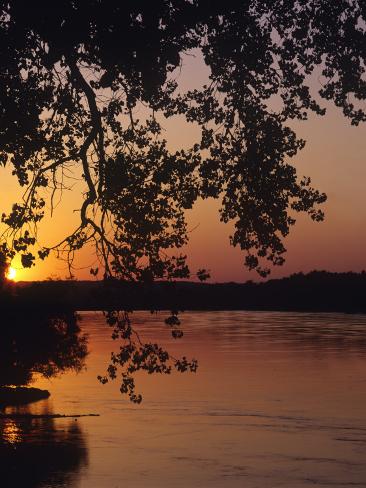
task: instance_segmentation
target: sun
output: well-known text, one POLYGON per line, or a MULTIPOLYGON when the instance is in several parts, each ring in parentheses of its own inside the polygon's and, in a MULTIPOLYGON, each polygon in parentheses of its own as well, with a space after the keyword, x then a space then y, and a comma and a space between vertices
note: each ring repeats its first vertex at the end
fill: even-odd
POLYGON ((17 272, 15 271, 17 270, 12 267, 9 267, 7 274, 7 276, 6 274, 8 280, 10 280, 14 281, 16 277, 17 272))

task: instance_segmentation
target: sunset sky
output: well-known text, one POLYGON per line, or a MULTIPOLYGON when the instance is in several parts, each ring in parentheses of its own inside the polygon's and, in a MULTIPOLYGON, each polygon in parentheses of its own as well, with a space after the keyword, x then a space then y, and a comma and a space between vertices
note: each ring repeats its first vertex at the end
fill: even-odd
MULTIPOLYGON (((316 269, 323 269, 331 271, 360 271, 366 268, 365 256, 366 242, 366 196, 365 192, 366 166, 364 161, 366 153, 366 126, 352 127, 339 110, 330 104, 321 103, 328 108, 325 117, 311 115, 308 121, 292 123, 298 135, 307 141, 306 148, 293 160, 300 176, 311 176, 313 186, 328 194, 328 200, 324 207, 327 219, 322 223, 314 223, 307 216, 297 215, 297 223, 285 243, 288 250, 285 266, 274 268, 271 277, 280 277, 301 271, 306 272, 316 269)), ((211 200, 196 203, 193 210, 188 213, 191 241, 186 251, 193 271, 201 267, 211 270, 211 282, 258 280, 256 272, 250 272, 243 266, 244 254, 229 245, 230 226, 220 223, 218 217, 219 202, 211 200)), ((78 215, 74 210, 80 208, 80 197, 83 186, 76 182, 74 188, 65 194, 52 219, 47 217, 40 229, 39 237, 46 244, 52 245, 63 237, 77 225, 78 215)), ((51 257, 29 270, 21 270, 17 260, 11 265, 18 270, 16 280, 41 280, 51 276, 64 278, 67 274, 66 264, 51 257)), ((204 83, 209 75, 199 56, 185 56, 182 71, 179 76, 179 82, 182 89, 190 88, 204 83)), ((189 146, 198 133, 197 127, 186 124, 181 118, 166 123, 166 136, 172 149, 189 146)), ((20 193, 16 180, 10 173, 9 169, 0 167, 2 212, 8 210, 12 202, 19 200, 20 193)), ((95 258, 90 249, 85 249, 80 254, 75 275, 78 279, 90 279, 89 268, 96 265, 95 258)))

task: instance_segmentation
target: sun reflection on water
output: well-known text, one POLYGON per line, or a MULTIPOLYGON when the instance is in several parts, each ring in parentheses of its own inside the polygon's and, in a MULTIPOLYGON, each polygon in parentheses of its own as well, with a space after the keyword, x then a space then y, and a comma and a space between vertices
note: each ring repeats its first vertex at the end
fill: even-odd
POLYGON ((3 430, 3 434, 2 436, 5 442, 6 442, 13 445, 18 444, 22 441, 22 432, 21 430, 14 420, 8 418, 5 422, 3 430))

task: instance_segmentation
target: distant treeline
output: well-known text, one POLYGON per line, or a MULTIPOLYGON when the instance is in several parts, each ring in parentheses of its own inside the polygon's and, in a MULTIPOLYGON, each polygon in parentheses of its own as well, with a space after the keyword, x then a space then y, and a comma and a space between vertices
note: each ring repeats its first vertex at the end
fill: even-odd
POLYGON ((158 282, 151 284, 132 283, 112 281, 50 281, 14 284, 11 293, 7 293, 6 300, 0 300, 3 306, 15 304, 26 308, 33 307, 66 307, 78 310, 105 310, 109 309, 154 310, 172 309, 185 310, 273 310, 339 312, 366 313, 366 272, 356 273, 332 273, 324 271, 314 271, 308 274, 298 273, 286 278, 269 280, 265 282, 256 283, 251 281, 242 284, 230 282, 213 284, 207 283, 181 282, 174 283, 158 282))

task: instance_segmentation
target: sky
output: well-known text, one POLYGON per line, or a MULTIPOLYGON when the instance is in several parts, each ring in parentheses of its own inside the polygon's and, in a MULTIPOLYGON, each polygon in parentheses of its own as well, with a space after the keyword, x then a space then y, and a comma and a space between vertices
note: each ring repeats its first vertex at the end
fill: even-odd
MULTIPOLYGON (((323 208, 326 214, 325 223, 315 223, 307 216, 296 214, 297 222, 284 242, 287 249, 286 262, 283 266, 274 268, 270 277, 275 278, 289 275, 296 272, 308 272, 314 270, 343 271, 360 271, 366 268, 366 194, 365 190, 366 174, 366 125, 355 127, 342 115, 341 111, 332 105, 324 102, 328 113, 322 117, 310 114, 309 120, 290 124, 298 136, 306 140, 306 146, 291 162, 297 168, 299 176, 310 176, 314 187, 327 194, 328 199, 323 208)), ((244 255, 240 250, 229 246, 229 237, 233 226, 219 222, 218 214, 219 201, 207 200, 198 202, 187 214, 190 230, 190 243, 184 251, 188 254, 192 271, 203 267, 210 270, 212 282, 260 280, 255 271, 249 272, 244 266, 244 255)), ((52 218, 47 217, 39 230, 39 237, 50 244, 58 241, 77 225, 77 214, 76 209, 80 208, 81 185, 75 182, 75 187, 63 195, 63 200, 52 218)), ((68 274, 66 264, 52 257, 30 269, 21 269, 18 260, 11 264, 17 271, 16 280, 41 280, 49 278, 65 278, 68 274)), ((184 57, 183 68, 179 75, 179 83, 183 90, 206 82, 208 72, 199 55, 184 57)), ((178 119, 166 125, 166 135, 172 149, 190 145, 198 133, 197 128, 178 119)), ((0 168, 1 213, 8 210, 12 202, 19 200, 19 188, 9 169, 0 168)), ((85 249, 79 257, 74 274, 77 279, 91 279, 89 268, 97 265, 91 249, 85 249)))

